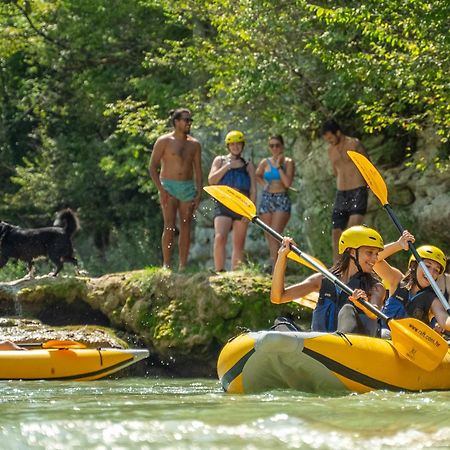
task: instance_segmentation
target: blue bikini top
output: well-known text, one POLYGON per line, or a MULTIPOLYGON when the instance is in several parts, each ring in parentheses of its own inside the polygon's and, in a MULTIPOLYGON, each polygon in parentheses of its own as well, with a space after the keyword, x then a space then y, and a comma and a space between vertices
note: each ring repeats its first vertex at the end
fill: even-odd
POLYGON ((264 172, 263 176, 264 180, 270 183, 273 181, 280 181, 281 177, 279 171, 276 167, 272 165, 269 158, 266 159, 266 160, 270 168, 269 170, 264 172))

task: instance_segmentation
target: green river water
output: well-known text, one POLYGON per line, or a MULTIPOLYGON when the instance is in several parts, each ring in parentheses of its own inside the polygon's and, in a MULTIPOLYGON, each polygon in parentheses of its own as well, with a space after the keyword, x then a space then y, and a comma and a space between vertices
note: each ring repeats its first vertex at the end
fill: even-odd
POLYGON ((0 449, 7 449, 256 449, 395 449, 450 448, 450 392, 436 392, 415 394, 378 391, 361 395, 323 396, 291 391, 275 391, 257 395, 237 396, 224 394, 216 380, 124 378, 117 380, 103 380, 92 382, 32 382, 0 381, 1 404, 0 449))

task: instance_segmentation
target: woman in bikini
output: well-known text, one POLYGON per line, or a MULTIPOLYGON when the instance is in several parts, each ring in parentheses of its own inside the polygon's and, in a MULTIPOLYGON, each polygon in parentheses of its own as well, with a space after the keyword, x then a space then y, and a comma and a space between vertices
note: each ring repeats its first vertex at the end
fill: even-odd
MULTIPOLYGON (((225 141, 229 154, 217 156, 213 161, 208 178, 209 185, 217 184, 226 185, 234 188, 241 192, 248 197, 254 202, 256 201, 256 190, 255 171, 253 163, 245 160, 242 156, 245 144, 245 138, 242 132, 234 130, 229 132, 226 136, 225 141)), ((214 228, 215 232, 214 245, 214 257, 215 271, 220 272, 225 270, 226 252, 226 246, 229 232, 233 230, 233 242, 231 264, 231 269, 235 271, 243 260, 246 235, 249 221, 240 215, 236 214, 218 202, 214 212, 214 228)))
MULTIPOLYGON (((282 135, 274 135, 269 138, 269 146, 271 153, 271 157, 265 158, 261 161, 256 170, 256 180, 264 188, 261 201, 259 207, 259 216, 263 222, 281 234, 289 221, 291 213, 291 202, 288 195, 288 190, 292 183, 295 171, 295 167, 294 160, 283 155, 284 147, 284 141, 282 135)), ((277 254, 279 246, 278 242, 268 234, 266 235, 273 267, 277 258, 277 254)))

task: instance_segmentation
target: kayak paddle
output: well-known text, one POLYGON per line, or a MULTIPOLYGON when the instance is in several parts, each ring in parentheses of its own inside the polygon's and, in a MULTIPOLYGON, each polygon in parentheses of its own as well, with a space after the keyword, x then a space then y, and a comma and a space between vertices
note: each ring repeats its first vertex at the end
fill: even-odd
MULTIPOLYGON (((399 220, 388 201, 388 193, 386 184, 379 172, 371 162, 363 155, 354 151, 348 151, 347 153, 359 170, 371 190, 381 203, 398 230, 402 234, 404 230, 399 220)), ((448 313, 450 314, 450 306, 424 262, 417 252, 413 243, 409 242, 409 248, 425 275, 439 300, 448 313)))
POLYGON ((292 301, 301 305, 310 309, 314 310, 317 304, 318 300, 318 292, 312 292, 300 298, 295 299, 292 301))
POLYGON ((49 341, 38 343, 40 342, 32 343, 17 343, 18 346, 26 348, 29 347, 33 348, 34 347, 46 349, 83 349, 88 347, 81 342, 70 340, 49 340, 49 341))
MULTIPOLYGON (((440 363, 447 353, 448 344, 438 333, 419 320, 414 318, 396 319, 390 318, 370 303, 361 298, 356 301, 372 314, 386 322, 391 331, 393 347, 404 357, 423 369, 429 371, 435 369, 440 363)), ((249 198, 229 186, 214 185, 203 187, 205 191, 232 211, 245 217, 262 228, 278 240, 282 241, 283 237, 260 219, 256 214, 256 207, 249 198)), ((350 296, 354 291, 328 270, 314 258, 303 252, 292 244, 290 253, 294 253, 299 257, 299 261, 319 272, 350 296)))

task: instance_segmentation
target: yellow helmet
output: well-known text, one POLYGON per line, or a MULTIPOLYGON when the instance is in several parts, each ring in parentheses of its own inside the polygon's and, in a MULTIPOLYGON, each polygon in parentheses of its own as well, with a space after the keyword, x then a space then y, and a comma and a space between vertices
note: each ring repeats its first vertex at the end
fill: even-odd
MULTIPOLYGON (((437 247, 430 245, 424 245, 418 248, 417 247, 417 252, 420 257, 424 259, 429 259, 434 261, 438 263, 442 267, 442 271, 444 271, 447 263, 447 259, 445 255, 442 250, 437 247)), ((408 267, 410 267, 411 263, 417 259, 412 255, 409 260, 408 267)))
POLYGON ((235 130, 233 130, 228 133, 225 138, 225 144, 227 145, 233 143, 238 143, 240 142, 245 143, 245 137, 243 133, 239 131, 235 130))
POLYGON ((366 226, 362 225, 357 225, 359 226, 354 226, 347 229, 342 233, 339 242, 339 254, 342 254, 348 248, 358 248, 362 246, 367 246, 379 248, 384 250, 384 243, 382 238, 380 234, 375 230, 366 226))

